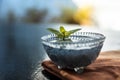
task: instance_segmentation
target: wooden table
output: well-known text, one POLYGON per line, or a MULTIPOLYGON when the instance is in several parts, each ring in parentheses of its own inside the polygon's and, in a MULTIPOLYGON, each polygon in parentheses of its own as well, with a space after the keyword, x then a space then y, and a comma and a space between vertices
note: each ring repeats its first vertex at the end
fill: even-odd
POLYGON ((45 70, 54 75, 58 77, 63 80, 120 80, 120 51, 106 51, 108 52, 104 52, 100 53, 100 54, 96 61, 91 64, 85 68, 84 72, 80 74, 76 73, 73 71, 68 70, 58 69, 56 65, 52 62, 50 60, 46 61, 43 62, 42 65, 43 66, 45 70))

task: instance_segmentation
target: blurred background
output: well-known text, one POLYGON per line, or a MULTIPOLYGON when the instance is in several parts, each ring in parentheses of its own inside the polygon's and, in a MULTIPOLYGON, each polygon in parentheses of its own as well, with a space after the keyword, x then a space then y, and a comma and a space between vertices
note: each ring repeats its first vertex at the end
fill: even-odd
MULTIPOLYGON (((0 80, 32 80, 31 75, 36 72, 34 71, 38 63, 39 63, 46 58, 46 55, 41 44, 41 36, 42 36, 49 33, 45 29, 49 27, 57 28, 61 25, 62 25, 69 29, 72 28, 78 27, 83 28, 83 31, 93 31, 102 33, 106 36, 106 40, 104 45, 102 51, 115 50, 120 50, 120 1, 118 0, 0 0, 0 80)), ((45 80, 43 79, 35 79, 38 80, 45 80)))
POLYGON ((99 0, 63 0, 60 1, 56 0, 49 1, 39 0, 34 1, 32 0, 25 1, 21 0, 10 0, 12 1, 6 0, 1 0, 0 3, 0 21, 13 22, 17 22, 34 23, 46 23, 44 22, 51 23, 60 23, 77 24, 98 24, 100 28, 105 28, 115 30, 120 30, 120 28, 117 26, 120 26, 119 22, 120 18, 120 13, 119 6, 120 8, 119 1, 117 0, 118 1, 108 0, 104 1, 104 0, 99 1, 99 0))

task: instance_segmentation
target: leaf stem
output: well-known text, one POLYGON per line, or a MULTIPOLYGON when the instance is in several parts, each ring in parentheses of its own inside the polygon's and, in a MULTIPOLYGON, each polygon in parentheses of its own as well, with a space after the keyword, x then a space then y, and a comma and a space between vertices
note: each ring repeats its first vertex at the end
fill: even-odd
POLYGON ((65 32, 63 32, 63 41, 65 41, 65 32))

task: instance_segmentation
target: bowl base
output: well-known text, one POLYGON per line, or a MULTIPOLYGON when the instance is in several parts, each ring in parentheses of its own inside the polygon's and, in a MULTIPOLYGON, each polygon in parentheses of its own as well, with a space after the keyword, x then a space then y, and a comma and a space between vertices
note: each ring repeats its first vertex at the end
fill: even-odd
POLYGON ((74 71, 78 73, 82 73, 84 71, 84 67, 76 67, 75 69, 74 67, 74 71))
MULTIPOLYGON (((84 71, 84 67, 77 67, 72 69, 74 70, 74 71, 78 73, 82 73, 84 71)), ((66 69, 62 67, 60 67, 62 66, 57 66, 59 70, 60 69, 66 69)))

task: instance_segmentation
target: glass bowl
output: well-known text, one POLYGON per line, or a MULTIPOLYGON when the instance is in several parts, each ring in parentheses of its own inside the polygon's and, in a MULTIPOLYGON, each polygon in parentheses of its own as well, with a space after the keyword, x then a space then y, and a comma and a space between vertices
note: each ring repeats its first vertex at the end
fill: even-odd
POLYGON ((73 34, 68 38, 72 40, 73 41, 60 41, 59 38, 57 38, 55 34, 51 34, 43 36, 41 39, 42 39, 42 43, 46 52, 51 60, 59 67, 57 68, 61 68, 74 69, 76 72, 81 73, 85 67, 92 63, 94 61, 95 61, 98 56, 101 49, 103 45, 104 39, 105 41, 105 36, 99 33, 87 32, 78 32, 73 34))

